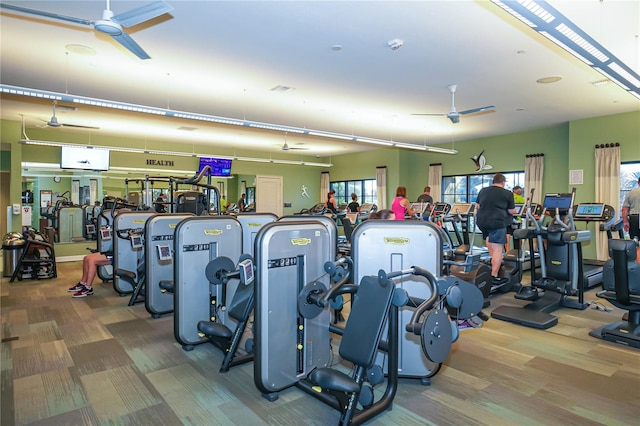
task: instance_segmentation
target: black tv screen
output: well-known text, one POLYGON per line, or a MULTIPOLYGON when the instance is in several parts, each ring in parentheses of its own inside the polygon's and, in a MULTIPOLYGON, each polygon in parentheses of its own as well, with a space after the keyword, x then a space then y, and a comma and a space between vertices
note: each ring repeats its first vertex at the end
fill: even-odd
POLYGON ((89 147, 73 147, 63 146, 61 149, 61 156, 60 167, 63 169, 73 169, 86 170, 105 171, 109 170, 109 150, 100 148, 96 149, 89 147))
POLYGON ((232 159, 228 159, 205 157, 201 157, 198 170, 198 174, 207 166, 209 166, 211 170, 210 173, 211 176, 231 176, 232 159))

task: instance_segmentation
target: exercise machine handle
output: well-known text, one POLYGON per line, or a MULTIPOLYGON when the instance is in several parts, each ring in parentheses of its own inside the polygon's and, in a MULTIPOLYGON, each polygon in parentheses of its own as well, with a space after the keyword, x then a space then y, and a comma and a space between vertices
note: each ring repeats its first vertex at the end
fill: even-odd
POLYGON ((420 304, 415 310, 409 322, 405 327, 406 331, 420 336, 422 325, 419 321, 420 317, 428 310, 432 308, 437 301, 439 295, 437 278, 429 271, 423 268, 417 267, 413 267, 414 271, 414 275, 418 275, 426 278, 430 285, 431 289, 431 293, 430 297, 420 304))

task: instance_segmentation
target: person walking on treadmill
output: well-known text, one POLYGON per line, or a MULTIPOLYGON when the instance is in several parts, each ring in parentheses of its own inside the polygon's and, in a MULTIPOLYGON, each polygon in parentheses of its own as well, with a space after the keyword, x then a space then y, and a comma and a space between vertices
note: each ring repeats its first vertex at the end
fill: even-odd
POLYGON ((512 192, 504 188, 506 180, 505 176, 500 173, 496 173, 493 178, 493 182, 491 186, 482 188, 479 193, 476 202, 478 206, 476 218, 478 227, 481 229, 488 250, 491 258, 491 274, 493 278, 493 284, 498 285, 503 284, 508 279, 504 278, 499 278, 499 272, 502 261, 503 248, 506 242, 506 226, 511 222, 511 215, 516 213, 514 200, 512 192))
POLYGON ((625 198, 622 207, 622 214, 624 230, 629 233, 630 238, 638 238, 640 241, 640 226, 639 222, 640 210, 640 176, 638 179, 638 187, 630 191, 625 198))

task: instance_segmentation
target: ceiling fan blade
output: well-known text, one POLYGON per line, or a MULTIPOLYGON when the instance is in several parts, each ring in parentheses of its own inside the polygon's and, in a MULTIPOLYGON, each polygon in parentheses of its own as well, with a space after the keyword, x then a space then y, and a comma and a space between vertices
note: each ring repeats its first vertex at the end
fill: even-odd
POLYGON ((114 16, 110 19, 125 27, 131 27, 160 16, 173 10, 175 8, 163 1, 157 1, 114 16))
POLYGON ((91 26, 94 21, 64 15, 38 10, 21 7, 4 3, 0 3, 0 8, 9 10, 25 14, 39 16, 56 20, 65 22, 69 22, 87 26, 91 26))
POLYGON ((141 59, 150 59, 150 57, 128 34, 123 32, 122 34, 118 35, 113 35, 112 38, 141 59))
POLYGON ((472 114, 494 110, 495 110, 495 106, 491 105, 490 106, 486 106, 467 110, 464 111, 460 111, 459 114, 463 115, 472 114))
POLYGON ((434 113, 414 113, 410 115, 417 116, 445 116, 448 114, 434 113))
POLYGON ((58 124, 63 127, 77 128, 88 129, 97 130, 101 129, 99 127, 91 126, 80 125, 72 124, 68 124, 60 123, 62 124, 58 124))

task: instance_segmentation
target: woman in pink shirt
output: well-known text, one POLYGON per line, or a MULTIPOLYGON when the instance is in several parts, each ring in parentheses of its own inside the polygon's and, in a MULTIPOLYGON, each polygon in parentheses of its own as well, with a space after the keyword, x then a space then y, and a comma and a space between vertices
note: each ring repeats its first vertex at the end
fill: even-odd
POLYGON ((396 220, 405 220, 405 214, 409 214, 407 215, 412 216, 417 212, 411 208, 409 200, 406 197, 406 187, 402 186, 399 186, 396 191, 396 196, 392 203, 391 210, 394 212, 396 220))

